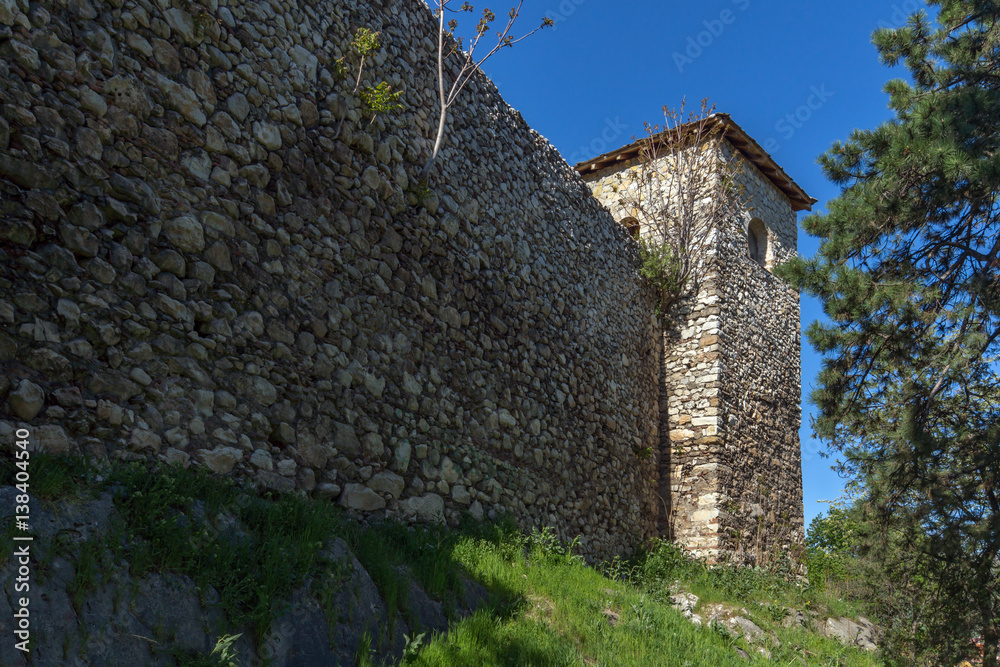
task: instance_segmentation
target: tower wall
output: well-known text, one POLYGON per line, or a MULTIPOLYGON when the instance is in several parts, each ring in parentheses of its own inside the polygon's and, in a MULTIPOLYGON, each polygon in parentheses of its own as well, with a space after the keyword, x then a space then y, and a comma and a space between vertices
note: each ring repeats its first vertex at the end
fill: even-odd
POLYGON ((744 218, 726 228, 720 240, 718 282, 720 314, 719 348, 721 389, 718 428, 723 435, 724 451, 720 461, 718 508, 720 549, 740 564, 760 564, 772 555, 804 543, 801 462, 798 432, 801 419, 800 327, 799 295, 770 272, 775 265, 796 255, 797 234, 796 215, 786 197, 752 164, 744 163, 743 179, 751 204, 744 218), (764 267, 747 256, 747 225, 753 218, 762 221, 768 232, 764 267))
MULTIPOLYGON (((656 454, 661 504, 657 523, 659 535, 671 537, 695 554, 711 561, 728 560, 755 565, 774 549, 786 549, 803 541, 801 469, 798 435, 800 420, 800 340, 798 295, 770 272, 774 265, 796 255, 797 230, 795 212, 787 197, 753 164, 744 160, 741 180, 748 196, 748 207, 735 219, 718 229, 699 268, 692 290, 673 306, 662 323, 663 351, 660 374, 659 450, 656 454), (756 219, 767 229, 761 244, 763 266, 749 257, 747 228, 756 219)), ((640 215, 629 205, 641 168, 635 158, 585 176, 595 197, 620 221, 640 215)), ((730 156, 734 148, 726 142, 722 150, 730 156)), ((642 228, 640 234, 647 238, 655 231, 642 228)))

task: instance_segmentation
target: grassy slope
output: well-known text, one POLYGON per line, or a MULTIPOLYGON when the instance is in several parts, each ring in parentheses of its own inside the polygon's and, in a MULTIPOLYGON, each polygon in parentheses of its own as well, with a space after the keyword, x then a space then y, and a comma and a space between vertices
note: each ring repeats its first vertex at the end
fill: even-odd
MULTIPOLYGON (((614 563, 599 569, 587 567, 545 531, 526 536, 511 525, 467 525, 457 532, 441 528, 409 529, 392 521, 364 528, 328 504, 298 498, 260 499, 228 481, 186 471, 166 470, 153 475, 142 465, 119 465, 97 471, 77 459, 32 458, 32 493, 49 501, 79 493, 112 491, 120 522, 111 527, 110 539, 65 545, 77 566, 70 593, 78 605, 98 583, 110 559, 128 560, 133 578, 154 570, 189 574, 198 584, 216 587, 232 628, 250 627, 258 641, 271 623, 273 601, 292 590, 309 574, 318 585, 314 591, 320 601, 345 580, 338 564, 323 558, 323 545, 336 536, 345 540, 372 578, 393 613, 408 617, 408 570, 429 594, 445 602, 446 613, 461 590, 461 576, 470 576, 490 590, 490 604, 467 619, 454 619, 447 634, 415 640, 402 662, 417 665, 610 665, 617 667, 657 665, 744 665, 735 647, 745 648, 759 664, 768 662, 742 640, 735 641, 718 628, 697 627, 670 606, 669 597, 674 582, 709 602, 724 602, 748 610, 743 614, 780 640, 780 648, 770 644, 773 664, 877 666, 878 659, 801 629, 782 629, 783 606, 834 608, 838 614, 854 611, 814 590, 786 584, 780 577, 744 570, 713 569, 685 560, 672 545, 659 544, 649 557, 635 563, 614 563), (220 541, 218 525, 209 519, 222 513, 236 518, 243 529, 237 546, 220 541)), ((185 665, 222 665, 213 657, 176 655, 185 665)), ((0 457, 0 480, 13 479, 12 460, 0 457)), ((9 557, 9 540, 0 545, 0 564, 9 557)), ((359 652, 359 665, 369 662, 366 653, 359 652)))
MULTIPOLYGON (((684 562, 665 572, 661 563, 644 563, 632 568, 628 577, 612 579, 564 554, 548 540, 528 538, 524 553, 516 536, 509 533, 498 539, 462 538, 454 548, 451 556, 480 581, 509 595, 507 605, 490 612, 481 612, 454 625, 448 634, 435 639, 409 662, 415 665, 613 665, 617 667, 656 665, 744 665, 748 662, 737 654, 736 645, 745 649, 757 664, 800 664, 864 666, 881 664, 876 657, 844 646, 802 628, 784 629, 779 622, 785 614, 781 604, 793 600, 821 605, 822 595, 812 594, 769 575, 717 575, 696 563, 684 562), (747 608, 746 616, 779 638, 780 649, 770 644, 771 660, 767 660, 742 640, 735 641, 717 628, 695 626, 669 605, 669 585, 659 574, 677 575, 681 586, 715 600, 747 608), (755 599, 760 595, 767 604, 762 605, 755 599)), ((676 552, 667 545, 662 547, 671 559, 676 552)))

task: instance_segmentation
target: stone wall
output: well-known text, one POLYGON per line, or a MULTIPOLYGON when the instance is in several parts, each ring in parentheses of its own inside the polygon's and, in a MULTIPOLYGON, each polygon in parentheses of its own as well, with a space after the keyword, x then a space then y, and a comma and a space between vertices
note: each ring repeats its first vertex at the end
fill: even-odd
POLYGON ((39 448, 197 467, 254 481, 266 490, 313 493, 360 512, 455 522, 462 510, 479 517, 510 511, 525 525, 552 525, 566 538, 580 534, 584 550, 595 557, 619 553, 653 531, 657 509, 656 461, 642 454, 657 447, 660 346, 650 301, 637 276, 635 246, 548 142, 531 130, 485 78, 474 79, 453 111, 430 197, 420 202, 409 187, 430 150, 434 122, 434 17, 417 0, 105 0, 57 0, 52 3, 0 0, 0 440, 10 444, 12 429, 26 424, 39 448), (403 92, 403 111, 371 120, 363 115, 350 83, 335 80, 335 64, 360 26, 380 31, 385 47, 366 69, 365 83, 388 82, 403 92))
POLYGON ((719 345, 722 369, 720 428, 725 430, 725 450, 720 462, 724 475, 720 480, 719 546, 738 563, 758 564, 805 541, 799 432, 801 420, 800 322, 799 295, 770 272, 771 267, 796 254, 797 233, 796 214, 780 191, 752 165, 747 163, 743 178, 753 208, 744 219, 725 228, 721 241, 719 283, 720 326, 719 345), (747 218, 758 218, 768 230, 767 266, 760 266, 747 255, 747 218))
MULTIPOLYGON (((741 180, 749 204, 739 217, 721 226, 710 240, 711 247, 698 270, 693 291, 674 305, 662 329, 664 355, 661 363, 659 445, 656 452, 660 506, 657 530, 713 562, 725 558, 740 563, 759 564, 770 554, 804 542, 799 431, 800 418, 800 339, 798 295, 770 273, 770 267, 796 254, 797 218, 788 198, 750 161, 742 160, 741 180), (747 228, 756 219, 767 229, 766 265, 762 266, 748 257, 747 228)), ((620 221, 638 215, 631 207, 641 166, 635 157, 586 174, 593 195, 620 221)), ((729 158, 736 150, 726 141, 720 157, 729 158)), ((655 229, 639 229, 643 236, 655 235, 655 229)))

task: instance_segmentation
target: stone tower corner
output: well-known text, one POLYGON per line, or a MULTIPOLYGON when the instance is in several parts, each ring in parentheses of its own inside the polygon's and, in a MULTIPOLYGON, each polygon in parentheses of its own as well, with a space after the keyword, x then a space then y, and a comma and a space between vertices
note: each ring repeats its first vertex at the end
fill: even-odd
MULTIPOLYGON (((810 208, 813 202, 740 127, 725 115, 717 115, 725 139, 722 150, 741 159, 741 181, 747 195, 747 207, 719 230, 691 292, 674 305, 662 327, 663 352, 660 369, 657 468, 661 502, 656 531, 709 561, 763 564, 770 554, 803 544, 802 470, 798 434, 801 419, 800 336, 799 296, 772 273, 773 267, 796 254, 797 236, 796 211, 810 208)), ((596 197, 621 223, 636 225, 625 203, 640 171, 637 143, 576 166, 596 197)))

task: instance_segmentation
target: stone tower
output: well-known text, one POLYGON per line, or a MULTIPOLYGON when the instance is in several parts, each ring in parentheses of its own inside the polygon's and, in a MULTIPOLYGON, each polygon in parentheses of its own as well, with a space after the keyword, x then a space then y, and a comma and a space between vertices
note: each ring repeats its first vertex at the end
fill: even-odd
MULTIPOLYGON (((691 293, 673 306, 663 327, 657 462, 660 507, 656 531, 712 562, 723 560, 744 564, 760 564, 771 554, 801 545, 804 540, 801 465, 798 432, 801 418, 800 341, 799 295, 771 273, 775 265, 796 255, 797 233, 796 211, 809 209, 815 203, 729 115, 717 114, 710 118, 722 140, 722 152, 739 157, 748 204, 735 219, 721 225, 714 235, 691 293)), ((626 203, 639 175, 639 143, 634 143, 575 166, 597 199, 635 233, 644 234, 626 203)))

